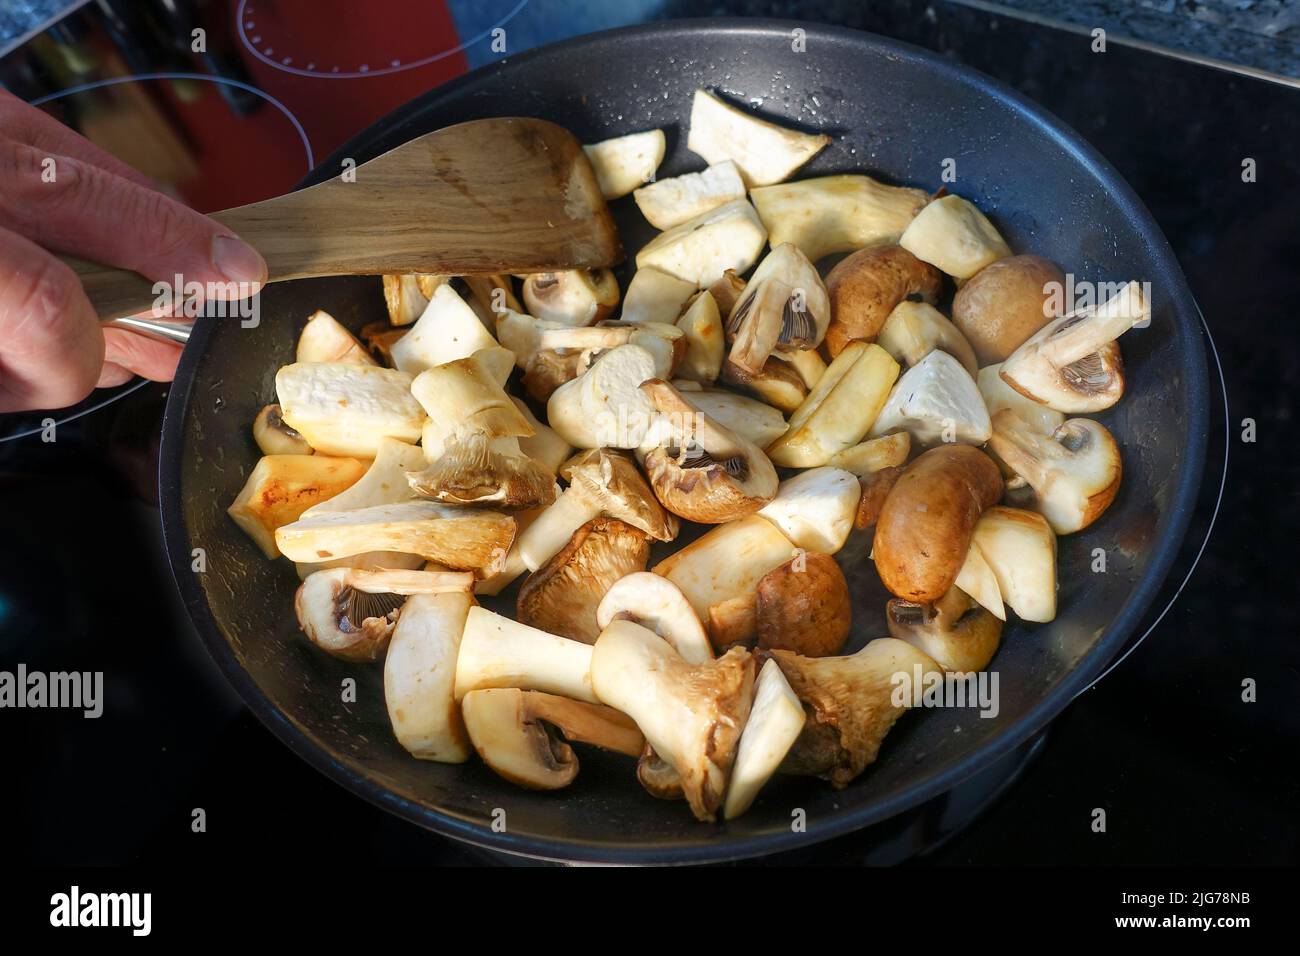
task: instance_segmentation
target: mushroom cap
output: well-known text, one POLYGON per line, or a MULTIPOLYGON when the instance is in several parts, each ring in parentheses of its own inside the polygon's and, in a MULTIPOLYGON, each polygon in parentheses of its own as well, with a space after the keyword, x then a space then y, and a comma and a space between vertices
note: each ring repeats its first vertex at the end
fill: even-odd
POLYGON ((992 659, 999 646, 1003 622, 958 589, 954 588, 932 605, 922 605, 891 598, 885 612, 891 637, 907 642, 932 658, 947 671, 971 673, 984 669, 992 659))
POLYGON ((897 304, 910 296, 916 296, 933 305, 938 299, 943 287, 942 275, 935 267, 922 261, 899 245, 885 244, 861 249, 842 260, 831 271, 825 280, 833 318, 825 336, 826 347, 833 358, 852 340, 873 341, 897 304))
POLYGON ((486 764, 500 776, 526 789, 553 790, 568 786, 578 774, 579 764, 573 750, 552 725, 529 714, 525 705, 525 692, 515 688, 497 688, 471 691, 462 700, 462 713, 467 732, 475 749, 486 764))
POLYGON ((567 545, 524 581, 517 597, 517 620, 531 626, 589 644, 595 643, 602 626, 598 623, 597 608, 608 591, 620 578, 645 569, 650 553, 649 537, 646 533, 622 521, 608 518, 598 518, 586 523, 575 532, 567 545))
POLYGON ((593 269, 531 274, 525 277, 522 290, 525 305, 530 314, 544 321, 560 322, 572 326, 586 326, 607 317, 619 301, 619 285, 609 269, 593 269))
POLYGON ((597 448, 578 454, 564 466, 571 488, 579 489, 597 503, 604 514, 626 522, 656 540, 667 541, 676 537, 679 527, 677 520, 663 508, 630 457, 604 448, 597 448))
POLYGON ((826 657, 840 652, 850 632, 852 612, 847 582, 837 562, 828 554, 806 553, 769 572, 760 580, 757 591, 757 619, 758 647, 793 651, 808 657, 826 657))
POLYGON ((642 571, 626 575, 612 585, 601 600, 596 613, 597 624, 603 629, 617 617, 625 614, 667 641, 689 663, 702 663, 713 656, 707 635, 698 615, 680 589, 673 582, 658 574, 642 571))
POLYGON ((311 642, 334 657, 353 662, 369 662, 378 659, 387 646, 394 629, 398 610, 405 601, 405 597, 389 594, 370 594, 354 588, 347 583, 351 568, 338 566, 311 574, 300 586, 295 595, 295 610, 301 629, 311 642))
POLYGON ((509 511, 530 509, 551 504, 555 498, 555 477, 549 470, 521 452, 516 438, 491 439, 484 431, 456 431, 444 439, 441 454, 420 471, 407 473, 410 487, 421 496, 452 505, 492 505, 509 511))
POLYGON ((981 366, 1001 362, 1053 318, 1051 288, 1065 286, 1065 276, 1058 265, 1042 257, 1025 254, 999 259, 985 266, 958 289, 952 303, 952 320, 973 348, 981 366))

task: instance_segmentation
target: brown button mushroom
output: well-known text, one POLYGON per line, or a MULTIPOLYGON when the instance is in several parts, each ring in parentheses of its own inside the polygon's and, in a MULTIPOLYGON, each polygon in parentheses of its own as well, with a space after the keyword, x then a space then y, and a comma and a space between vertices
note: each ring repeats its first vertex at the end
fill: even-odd
POLYGON ((861 492, 853 525, 860 530, 864 530, 877 524, 883 506, 899 477, 905 471, 902 465, 885 468, 871 473, 860 478, 861 492))
POLYGON ((920 604, 937 600, 951 588, 966 559, 976 523, 983 511, 998 502, 1004 487, 999 469, 989 456, 973 446, 956 444, 931 449, 912 462, 898 479, 885 502, 877 522, 874 543, 874 559, 883 584, 895 595, 920 604))
POLYGON ((649 537, 642 531, 617 519, 597 518, 580 527, 565 546, 525 580, 520 589, 517 600, 517 620, 534 627, 589 644, 594 643, 600 632, 596 612, 605 593, 623 577, 646 568, 650 550, 649 537))
POLYGON ((836 654, 842 649, 851 628, 851 604, 846 580, 835 559, 828 554, 806 553, 767 573, 759 582, 757 596, 757 630, 759 647, 792 651, 808 657, 824 657, 836 654))
POLYGON ((1052 310, 1053 288, 1062 289, 1066 279, 1060 268, 1049 260, 1033 255, 1016 255, 995 261, 981 269, 958 290, 953 300, 952 319, 974 349, 981 366, 1001 362, 1056 315, 1052 310))
POLYGON ((1003 622, 958 589, 954 588, 931 606, 894 599, 888 601, 886 615, 890 634, 895 638, 906 642, 927 654, 947 671, 971 673, 984 669, 992 659, 999 645, 1003 622))
POLYGON ((825 281, 830 301, 832 320, 825 336, 825 343, 830 356, 836 356, 851 340, 873 341, 894 308, 904 299, 915 297, 932 305, 939 298, 943 282, 941 273, 933 266, 921 261, 900 246, 890 244, 868 247, 849 255, 833 268, 825 281))

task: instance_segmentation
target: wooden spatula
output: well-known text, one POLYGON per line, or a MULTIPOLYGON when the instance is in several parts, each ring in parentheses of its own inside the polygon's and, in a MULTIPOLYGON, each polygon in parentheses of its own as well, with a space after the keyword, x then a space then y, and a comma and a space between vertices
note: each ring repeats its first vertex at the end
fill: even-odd
MULTIPOLYGON (((296 192, 212 215, 261 252, 268 264, 270 281, 343 274, 422 273, 457 275, 540 272, 611 266, 623 258, 618 234, 584 152, 570 132, 554 124, 533 118, 502 118, 471 121, 426 134, 355 168, 355 182, 338 177, 296 192)), ((135 273, 70 259, 100 317, 107 320, 149 311, 156 300, 152 282, 135 273)))

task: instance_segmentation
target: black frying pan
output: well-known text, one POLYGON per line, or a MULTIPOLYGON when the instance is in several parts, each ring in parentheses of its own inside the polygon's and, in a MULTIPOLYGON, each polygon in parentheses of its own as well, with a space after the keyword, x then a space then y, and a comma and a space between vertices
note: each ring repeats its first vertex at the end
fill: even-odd
MULTIPOLYGON (((298 580, 288 562, 267 563, 224 513, 258 456, 249 427, 259 407, 274 399, 273 375, 292 355, 297 333, 311 311, 323 307, 352 328, 384 316, 379 279, 360 276, 272 285, 263 295, 261 326, 244 330, 237 321, 201 320, 185 353, 167 406, 161 468, 162 509, 169 558, 198 633, 250 708, 295 752, 354 792, 424 827, 493 848, 551 858, 632 862, 717 860, 772 852, 825 839, 882 820, 943 792, 1024 741, 1097 677, 1130 635, 1171 565, 1191 513, 1202 469, 1206 431, 1206 371, 1195 306, 1172 253, 1146 210, 1109 164, 1061 123, 1001 84, 910 46, 852 31, 804 24, 807 52, 792 51, 792 23, 709 20, 656 24, 589 36, 515 56, 429 92, 355 138, 307 179, 309 184, 337 174, 344 156, 363 162, 422 133, 473 118, 523 114, 554 120, 587 142, 661 125, 669 132, 669 151, 661 177, 701 168, 683 144, 691 94, 699 86, 720 91, 786 123, 832 133, 835 141, 800 176, 862 170, 894 182, 937 188, 943 159, 956 159, 956 191, 988 212, 1015 250, 1046 255, 1083 280, 1148 279, 1155 290, 1153 326, 1124 337, 1129 387, 1122 403, 1101 417, 1122 443, 1124 486, 1102 522, 1059 542, 1060 616, 1048 626, 1009 625, 993 667, 1000 673, 1000 715, 986 720, 970 709, 918 711, 903 718, 887 739, 879 761, 842 793, 809 779, 779 778, 769 785, 748 815, 723 827, 698 824, 682 804, 659 802, 640 790, 627 759, 584 751, 579 779, 565 792, 539 795, 515 789, 478 763, 450 766, 414 761, 393 740, 383 704, 381 668, 347 666, 310 648, 298 632, 290 604, 298 580), (339 684, 346 675, 358 678, 359 703, 342 704, 339 684), (1090 572, 1092 551, 1107 550, 1107 573, 1090 572), (792 809, 806 811, 807 832, 792 831, 792 809), (192 572, 193 548, 205 549, 207 571, 192 572), (489 826, 497 809, 505 810, 505 832, 489 826)), ((841 553, 858 605, 853 647, 883 633, 883 593, 861 548, 841 553)), ((629 255, 651 234, 629 200, 616 209, 629 255)))

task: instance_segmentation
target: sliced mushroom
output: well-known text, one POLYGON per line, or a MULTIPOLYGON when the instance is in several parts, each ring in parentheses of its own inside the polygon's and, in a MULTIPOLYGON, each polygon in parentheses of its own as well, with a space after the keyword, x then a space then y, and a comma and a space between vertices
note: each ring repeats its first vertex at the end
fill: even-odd
POLYGON ((453 691, 456 662, 466 617, 475 600, 466 590, 448 593, 412 595, 403 605, 384 660, 384 699, 396 740, 415 758, 446 763, 463 763, 472 751, 453 691))
POLYGON ((496 347, 497 343, 470 306, 450 285, 443 285, 436 289, 428 306, 411 329, 392 346, 392 355, 397 368, 412 375, 417 375, 425 370, 471 356, 477 351, 496 347))
POLYGON ((1150 322, 1150 309, 1139 283, 1131 281, 1102 305, 1069 314, 1050 323, 1024 343, 1002 365, 1000 376, 1014 389, 1029 398, 1067 414, 1084 414, 1104 410, 1119 401, 1124 389, 1123 365, 1116 339, 1133 326, 1150 322))
POLYGON ((322 570, 337 568, 412 570, 426 568, 427 562, 422 556, 391 551, 373 551, 317 562, 295 562, 294 567, 300 581, 305 581, 310 575, 322 570))
POLYGON ((773 522, 798 547, 808 551, 831 555, 841 550, 853 527, 853 520, 860 496, 859 482, 850 472, 830 467, 819 467, 804 471, 781 482, 773 499, 757 513, 773 522))
POLYGON ((380 550, 389 550, 419 555, 450 568, 474 571, 486 577, 499 569, 515 535, 515 521, 501 512, 453 507, 433 502, 412 501, 344 511, 313 514, 276 529, 276 543, 282 553, 292 561, 312 562, 380 550))
POLYGON ((412 500, 416 497, 407 480, 406 473, 425 465, 425 453, 420 447, 392 438, 383 438, 378 444, 374 458, 361 478, 345 490, 307 509, 302 515, 308 517, 325 512, 346 511, 412 500))
POLYGON ((727 319, 725 329, 734 340, 730 360, 749 372, 758 372, 774 349, 793 351, 814 348, 820 344, 831 321, 831 305, 825 284, 810 260, 791 243, 776 245, 758 265, 727 319))
POLYGON ((556 498, 555 475, 545 466, 523 452, 518 438, 512 436, 490 437, 485 431, 474 429, 457 429, 441 441, 441 454, 421 470, 407 473, 410 488, 420 496, 451 505, 489 505, 510 511, 531 509, 551 504, 556 498))
POLYGON ((713 658, 712 649, 699 617, 679 588, 668 579, 658 574, 640 571, 625 576, 611 586, 601 601, 596 613, 597 624, 602 630, 616 619, 627 617, 663 638, 690 664, 700 664, 713 658))
POLYGON ((656 268, 703 289, 710 286, 730 270, 740 273, 748 271, 758 259, 767 239, 767 233, 752 206, 744 199, 738 199, 715 208, 656 236, 636 254, 637 269, 656 268))
POLYGON ((997 505, 986 510, 975 527, 973 540, 996 576, 1003 600, 1022 620, 1045 623, 1054 619, 1056 611, 1056 537, 1046 519, 1035 512, 997 505))
POLYGON ((578 353, 581 357, 579 368, 584 371, 591 363, 591 357, 626 344, 634 344, 646 349, 654 356, 657 377, 671 377, 684 356, 687 346, 685 332, 675 325, 648 321, 638 323, 604 322, 592 327, 553 329, 544 331, 540 338, 541 354, 548 350, 557 350, 563 353, 578 353))
POLYGON ((447 277, 423 277, 412 274, 384 274, 382 280, 385 301, 391 323, 396 326, 408 325, 416 321, 424 311, 438 283, 421 283, 421 278, 439 278, 445 281, 447 277))
POLYGON ((827 365, 817 350, 811 349, 805 349, 788 352, 777 352, 774 357, 792 367, 802 379, 805 390, 810 390, 815 388, 821 377, 825 373, 827 365))
POLYGON ((500 316, 508 312, 520 313, 525 311, 524 307, 515 295, 512 277, 506 274, 476 275, 464 276, 463 280, 470 293, 469 305, 488 330, 495 330, 500 316))
POLYGON ((658 322, 670 324, 676 323, 692 296, 696 294, 697 288, 694 282, 681 279, 657 268, 645 267, 637 270, 631 278, 620 315, 622 321, 628 323, 658 322))
POLYGON ((311 455, 314 451, 308 442, 295 430, 284 423, 281 408, 277 403, 264 406, 255 418, 252 429, 254 440, 263 455, 311 455))
POLYGON ((476 606, 468 611, 456 665, 455 696, 460 701, 471 691, 488 688, 513 687, 525 690, 536 690, 593 703, 600 703, 592 691, 590 673, 592 645, 554 635, 476 606))
POLYGON ((784 649, 810 657, 824 657, 839 653, 850 634, 852 609, 847 583, 836 561, 826 553, 807 553, 796 557, 766 574, 757 585, 756 617, 758 646, 767 649, 784 649))
POLYGON ((967 555, 954 583, 954 588, 959 589, 1000 621, 1005 621, 1005 608, 996 576, 978 546, 973 539, 967 555))
POLYGON ((406 334, 407 329, 395 326, 386 320, 368 323, 362 327, 359 333, 360 338, 373 356, 377 357, 380 364, 389 367, 394 367, 391 350, 393 344, 406 334))
POLYGON ((957 327, 929 303, 904 300, 891 311, 877 338, 877 343, 902 364, 912 367, 936 349, 946 352, 959 361, 973 379, 978 373, 975 352, 957 327))
POLYGON ((854 341, 839 353, 800 407, 791 415, 787 430, 767 448, 773 464, 785 467, 811 467, 826 464, 831 456, 858 443, 870 430, 887 399, 900 371, 898 363, 878 346, 854 341))
POLYGON ((276 530, 297 521, 312 506, 341 493, 358 481, 367 469, 364 462, 352 458, 295 455, 267 455, 258 461, 238 495, 227 510, 230 516, 262 550, 266 557, 273 558, 280 554, 275 539, 276 530))
MULTIPOLYGON (((715 421, 761 448, 765 448, 787 431, 786 420, 780 411, 759 400, 724 390, 703 389, 690 391, 690 403, 715 421)), ((678 391, 685 390, 682 383, 677 382, 678 391)))
POLYGON ((919 259, 933 265, 958 280, 969 279, 992 262, 1011 255, 1010 249, 987 217, 970 202, 954 194, 948 194, 929 203, 908 226, 898 243, 919 259))
POLYGON ((546 403, 560 387, 578 378, 588 368, 585 355, 578 352, 565 353, 552 349, 538 349, 527 360, 521 383, 529 396, 538 403, 546 403))
POLYGON ((719 279, 709 286, 708 290, 715 300, 722 316, 729 316, 747 285, 746 281, 737 274, 735 270, 727 269, 719 279))
POLYGON ((594 643, 601 629, 597 619, 597 608, 609 588, 626 575, 645 570, 650 552, 649 536, 642 531, 616 519, 597 518, 581 526, 566 545, 524 581, 517 598, 517 619, 530 626, 589 644, 594 643))
POLYGON ((920 604, 937 600, 952 587, 967 555, 977 522, 983 511, 995 504, 1002 495, 1002 479, 996 465, 985 453, 970 445, 952 444, 930 449, 911 463, 895 483, 884 504, 877 523, 873 546, 875 565, 886 588, 897 596, 920 604))
POLYGON ((596 269, 534 274, 526 277, 523 284, 523 298, 528 311, 542 321, 553 322, 572 327, 589 325, 610 317, 619 300, 619 286, 611 271, 607 269, 596 269))
POLYGON ((280 368, 275 377, 276 392, 284 423, 299 433, 319 454, 374 458, 381 438, 390 437, 413 443, 419 441, 426 414, 411 392, 412 377, 402 371, 362 365, 334 363, 297 363, 280 368))
POLYGON ((988 440, 992 432, 989 414, 975 382, 957 359, 943 351, 932 351, 899 378, 869 432, 873 438, 898 430, 907 431, 914 442, 923 446, 945 441, 982 445, 988 440))
POLYGON ((756 633, 757 585, 765 574, 798 555, 795 546, 772 522, 756 514, 716 527, 652 568, 653 572, 669 579, 684 593, 705 626, 715 650, 725 648, 732 644, 752 639, 756 633))
POLYGON ((831 356, 836 356, 853 340, 874 341, 895 307, 907 298, 932 304, 938 300, 944 283, 939 271, 900 246, 889 244, 863 248, 840 261, 827 276, 826 283, 833 319, 826 333, 826 348, 831 356))
POLYGON ((990 449, 1034 489, 1036 507, 1046 518, 1058 535, 1076 532, 1095 522, 1114 500, 1120 486, 1122 467, 1120 452, 1108 429, 1098 422, 1077 418, 1066 421, 1048 437, 1040 435, 1013 411, 1003 410, 994 417, 994 430, 990 449))
POLYGON ((595 518, 603 516, 624 521, 656 540, 670 540, 676 536, 678 528, 676 519, 666 513, 632 461, 625 456, 602 449, 594 449, 580 455, 567 471, 569 486, 519 537, 518 548, 525 565, 534 572, 565 546, 578 528, 595 518))
POLYGON ((750 196, 770 236, 773 247, 786 242, 794 244, 814 263, 830 254, 857 250, 883 242, 896 243, 918 212, 931 200, 924 190, 888 186, 863 175, 835 175, 751 189, 750 196))
POLYGON ((592 651, 590 680, 599 700, 632 718, 656 753, 681 776, 683 791, 697 819, 711 822, 720 808, 742 729, 750 713, 755 671, 753 656, 742 648, 734 648, 719 659, 693 665, 684 660, 669 644, 649 630, 628 620, 615 620, 603 630, 592 651))
POLYGON ((721 378, 724 383, 740 390, 751 393, 764 402, 787 414, 795 412, 807 397, 808 389, 799 373, 788 363, 781 360, 775 354, 766 361, 758 372, 751 372, 729 359, 721 366, 721 378))
POLYGON ((1009 409, 1017 415, 1028 425, 1040 434, 1049 435, 1065 422, 1065 414, 1026 397, 1006 383, 1000 376, 1001 363, 980 369, 976 382, 990 417, 995 416, 1004 409, 1009 409))
POLYGON ((677 374, 682 378, 704 383, 711 383, 717 379, 721 371, 725 349, 724 333, 719 309, 711 293, 705 289, 699 293, 677 321, 677 327, 683 331, 686 343, 686 351, 677 374))
POLYGON ((526 404, 518 398, 511 396, 511 400, 534 431, 534 435, 520 437, 518 441, 521 450, 545 468, 553 475, 558 474, 559 468, 572 452, 573 448, 551 428, 536 418, 526 404))
POLYGON ((894 638, 907 642, 929 656, 945 670, 962 673, 973 673, 984 669, 992 659, 999 646, 1003 622, 955 587, 932 605, 921 605, 895 598, 888 602, 886 614, 890 633, 894 638))
POLYGON ((654 129, 622 136, 582 146, 592 166, 603 197, 607 200, 617 199, 630 193, 642 185, 653 181, 655 172, 665 156, 666 140, 662 129, 654 129))
POLYGON ((496 335, 501 345, 513 354, 515 365, 520 369, 526 369, 530 360, 540 347, 540 339, 543 331, 567 328, 563 323, 540 320, 532 316, 508 310, 497 317, 496 335))
POLYGON ((910 435, 904 431, 868 440, 832 455, 827 465, 849 471, 864 481, 873 473, 904 464, 907 460, 911 447, 910 435))
POLYGON ((633 193, 634 200, 644 216, 657 229, 666 230, 698 216, 724 203, 743 198, 746 194, 746 186, 735 163, 728 159, 700 171, 657 181, 636 189, 633 193))
POLYGON ((667 382, 656 379, 642 383, 641 388, 649 397, 657 412, 672 424, 671 446, 651 448, 645 456, 644 467, 656 496, 668 511, 690 520, 711 525, 733 520, 758 511, 777 494, 778 479, 774 468, 764 453, 757 446, 713 421, 667 382))
POLYGON ((781 127, 737 108, 702 89, 696 89, 693 99, 687 148, 711 164, 732 160, 739 169, 748 187, 778 183, 786 179, 830 143, 832 138, 824 134, 807 134, 781 127))
POLYGON ((310 575, 295 594, 295 611, 301 628, 310 641, 333 656, 350 661, 373 661, 385 650, 392 632, 397 611, 411 594, 440 594, 469 593, 474 577, 467 573, 434 572, 376 569, 333 568, 310 575))
POLYGON ((641 346, 629 343, 601 354, 584 374, 557 389, 547 402, 547 419, 551 427, 574 447, 594 449, 603 447, 627 449, 641 447, 655 422, 654 410, 648 398, 639 389, 640 383, 657 377, 656 361, 652 353, 641 346))
POLYGON ((313 363, 334 362, 367 365, 377 364, 360 342, 345 328, 330 315, 322 310, 317 310, 310 318, 298 338, 295 361, 301 363, 313 363))
POLYGON ((932 658, 906 643, 889 637, 870 641, 861 651, 845 657, 809 658, 782 649, 770 652, 805 708, 806 724, 779 770, 789 773, 822 777, 842 789, 875 760, 884 737, 908 707, 909 698, 904 694, 902 704, 895 704, 896 689, 903 674, 908 682, 942 670, 932 658))
POLYGON ((802 731, 805 721, 803 708, 777 663, 769 658, 762 666, 755 684, 754 697, 749 717, 742 732, 724 806, 724 818, 729 820, 738 817, 749 809, 760 790, 775 773, 802 731))

